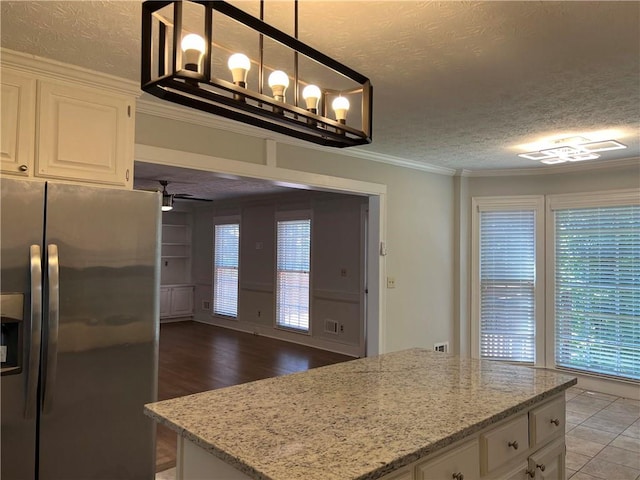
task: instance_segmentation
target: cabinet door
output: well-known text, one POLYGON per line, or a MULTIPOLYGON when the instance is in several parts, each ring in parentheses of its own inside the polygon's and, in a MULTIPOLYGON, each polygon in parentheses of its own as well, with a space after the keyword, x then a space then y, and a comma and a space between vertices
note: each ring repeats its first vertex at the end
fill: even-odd
POLYGON ((477 480, 480 478, 479 460, 480 459, 478 442, 474 440, 458 447, 441 456, 417 466, 417 480, 450 480, 452 479, 477 480))
POLYGON ((1 76, 1 100, 0 105, 1 115, 0 119, 1 137, 0 145, 1 165, 2 172, 27 176, 32 174, 34 162, 36 79, 27 75, 4 67, 1 76))
POLYGON ((171 315, 171 287, 160 287, 160 318, 166 317, 171 315))
POLYGON ((36 161, 36 176, 92 182, 131 187, 133 170, 133 137, 134 121, 132 115, 132 106, 127 97, 65 83, 41 80, 38 84, 39 119, 38 154, 36 161))
POLYGON ((186 316, 193 314, 193 286, 186 286, 184 287, 173 287, 171 291, 171 314, 175 316, 185 315, 186 316))
POLYGON ((535 480, 565 480, 565 457, 566 451, 564 442, 564 438, 560 438, 541 449, 529 457, 529 473, 535 472, 535 480))

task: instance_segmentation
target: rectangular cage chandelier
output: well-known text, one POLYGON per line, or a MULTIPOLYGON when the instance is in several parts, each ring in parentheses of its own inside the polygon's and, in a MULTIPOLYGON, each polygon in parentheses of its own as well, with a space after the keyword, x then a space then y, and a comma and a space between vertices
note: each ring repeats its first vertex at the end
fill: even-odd
POLYGON ((142 46, 141 89, 153 95, 168 101, 321 145, 340 148, 372 143, 372 85, 368 78, 298 40, 298 1, 294 0, 294 37, 264 22, 264 0, 259 1, 259 18, 224 1, 202 1, 194 0, 156 1, 144 1, 142 8, 142 46))

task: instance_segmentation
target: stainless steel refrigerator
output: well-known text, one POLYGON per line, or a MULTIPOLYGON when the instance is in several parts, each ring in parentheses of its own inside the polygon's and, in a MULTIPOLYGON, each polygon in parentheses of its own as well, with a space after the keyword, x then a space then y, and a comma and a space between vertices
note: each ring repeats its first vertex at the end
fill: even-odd
POLYGON ((0 183, 1 205, 0 248, 1 332, 1 453, 0 476, 3 480, 150 479, 154 477, 154 425, 143 413, 143 404, 156 400, 157 378, 160 201, 159 194, 66 184, 1 178, 0 183))

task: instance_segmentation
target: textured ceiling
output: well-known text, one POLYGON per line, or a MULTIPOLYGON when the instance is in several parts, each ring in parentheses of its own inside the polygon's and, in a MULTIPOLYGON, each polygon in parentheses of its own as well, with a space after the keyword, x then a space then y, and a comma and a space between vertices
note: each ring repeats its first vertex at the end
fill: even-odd
MULTIPOLYGON (((527 150, 519 147, 544 137, 583 134, 605 129, 617 131, 617 139, 630 148, 602 153, 602 161, 640 156, 640 2, 589 1, 515 2, 446 1, 442 2, 386 1, 300 1, 300 39, 371 78, 374 88, 374 142, 362 149, 430 165, 469 170, 543 167, 540 163, 515 156, 527 150)), ((140 2, 119 1, 15 2, 1 1, 1 46, 139 81, 140 47, 140 2)), ((265 20, 291 33, 293 2, 267 1, 265 20)), ((258 1, 235 1, 237 5, 256 15, 258 1)))
POLYGON ((154 164, 142 162, 136 162, 134 172, 134 189, 162 191, 162 187, 158 182, 164 180, 168 181, 167 192, 171 194, 182 194, 198 198, 214 200, 221 200, 244 197, 265 195, 288 192, 292 192, 291 188, 282 187, 266 181, 243 178, 229 178, 210 172, 154 164))

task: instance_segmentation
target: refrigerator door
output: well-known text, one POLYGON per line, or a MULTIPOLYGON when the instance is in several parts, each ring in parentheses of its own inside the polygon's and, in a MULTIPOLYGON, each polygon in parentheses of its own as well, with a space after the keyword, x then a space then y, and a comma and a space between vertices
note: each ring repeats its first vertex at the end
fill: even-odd
POLYGON ((36 401, 40 339, 39 325, 41 318, 39 311, 38 298, 41 288, 41 260, 39 256, 42 248, 44 217, 44 183, 0 178, 0 201, 0 282, 2 293, 0 308, 2 312, 2 373, 0 377, 1 405, 1 443, 0 478, 7 480, 35 478, 36 450, 36 401), (31 301, 37 304, 32 312, 31 301), (32 293, 32 281, 36 287, 32 293), (31 253, 35 255, 32 264, 31 253))
POLYGON ((44 251, 47 251, 45 302, 49 309, 44 318, 42 385, 43 405, 40 422, 39 480, 66 479, 150 479, 154 477, 154 427, 151 420, 143 415, 143 405, 156 399, 157 371, 160 197, 154 193, 77 186, 48 182, 47 187, 47 213, 44 251))

